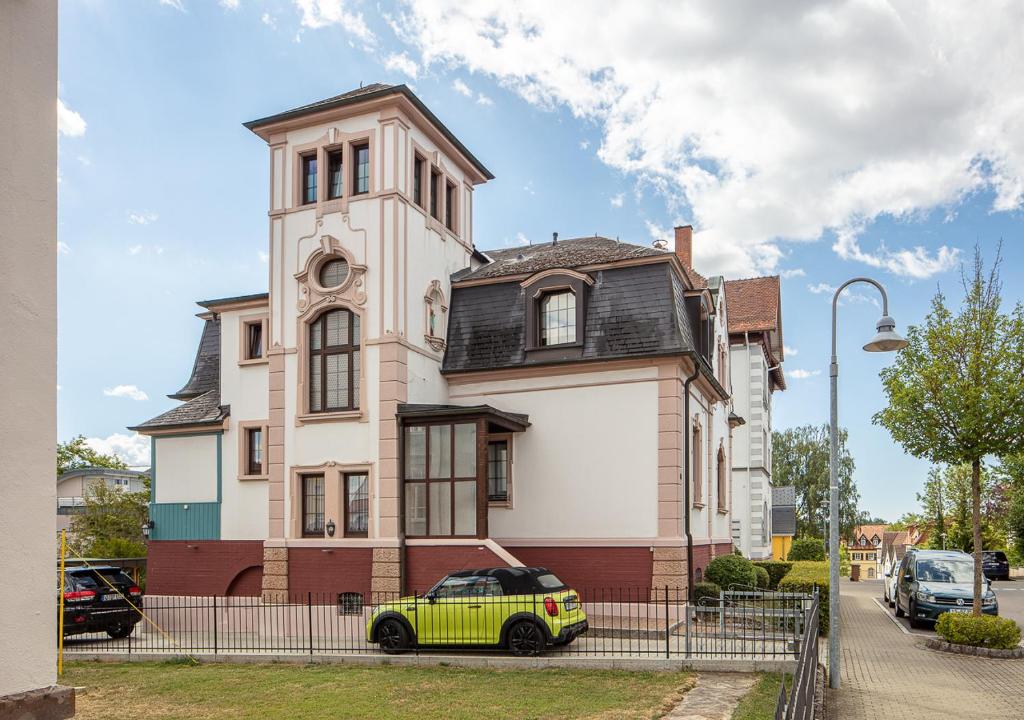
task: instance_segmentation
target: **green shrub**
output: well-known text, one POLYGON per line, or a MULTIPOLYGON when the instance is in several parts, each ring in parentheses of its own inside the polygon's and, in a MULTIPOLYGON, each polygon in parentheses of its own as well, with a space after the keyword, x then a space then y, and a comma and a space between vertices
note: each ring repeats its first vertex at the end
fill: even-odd
POLYGON ((827 634, 829 618, 828 596, 829 592, 829 567, 828 562, 800 561, 792 563, 793 567, 782 579, 779 583, 778 590, 785 592, 800 592, 810 594, 817 588, 819 593, 819 634, 827 634))
POLYGON ((767 590, 770 584, 770 578, 768 572, 764 568, 754 565, 755 579, 755 584, 758 589, 767 590))
POLYGON ((778 588, 778 585, 781 580, 793 567, 793 563, 785 561, 766 560, 764 561, 754 561, 755 568, 762 568, 767 572, 769 579, 768 589, 774 590, 778 588))
POLYGON ((755 587, 756 577, 753 564, 747 559, 740 556, 730 554, 717 557, 710 562, 706 568, 704 574, 705 579, 718 585, 722 588, 728 590, 734 585, 748 588, 755 587))
POLYGON ((996 616, 963 614, 947 612, 940 615, 935 627, 937 634, 949 643, 997 649, 1014 649, 1020 644, 1021 634, 1019 626, 1012 619, 996 616))
POLYGON ((712 582, 699 582, 694 584, 694 602, 699 605, 703 598, 711 598, 717 602, 720 596, 721 588, 716 584, 712 582))
POLYGON ((787 559, 791 561, 820 561, 825 560, 825 550, 823 541, 816 538, 797 538, 793 543, 787 559))

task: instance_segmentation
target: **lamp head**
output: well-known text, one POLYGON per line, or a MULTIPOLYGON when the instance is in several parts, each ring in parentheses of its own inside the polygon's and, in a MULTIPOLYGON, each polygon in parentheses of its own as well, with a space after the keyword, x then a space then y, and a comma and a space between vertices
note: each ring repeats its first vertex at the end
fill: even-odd
POLYGON ((907 340, 894 331, 895 321, 891 317, 886 315, 879 319, 876 327, 877 329, 876 335, 868 343, 863 346, 864 350, 870 352, 892 352, 906 347, 908 344, 907 340))

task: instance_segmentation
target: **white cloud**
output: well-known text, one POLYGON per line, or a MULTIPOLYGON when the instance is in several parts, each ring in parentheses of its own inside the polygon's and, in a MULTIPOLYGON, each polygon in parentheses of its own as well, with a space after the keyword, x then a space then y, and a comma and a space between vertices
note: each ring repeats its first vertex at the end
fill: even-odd
POLYGON ((815 294, 834 294, 836 288, 827 283, 822 282, 814 284, 808 284, 808 291, 815 294))
POLYGON ((674 237, 674 231, 669 228, 663 227, 649 220, 645 220, 645 224, 652 241, 667 240, 674 237))
POLYGON ((294 0, 294 4, 302 13, 301 25, 305 28, 316 29, 336 25, 365 43, 371 43, 375 42, 375 37, 366 24, 361 13, 350 11, 347 0, 294 0))
POLYGON ((523 190, 530 195, 536 195, 534 188, 532 179, 523 186, 523 190))
POLYGON ((168 6, 173 8, 181 12, 185 12, 185 9, 183 5, 181 0, 159 0, 159 4, 163 6, 168 6))
POLYGON ((806 276, 806 272, 801 268, 794 268, 792 269, 785 269, 780 271, 780 274, 783 279, 789 279, 797 277, 802 277, 806 276))
POLYGON ((258 257, 260 262, 265 264, 269 262, 269 255, 266 251, 258 251, 258 257))
POLYGON ((529 239, 525 235, 523 232, 517 232, 515 240, 518 245, 529 245, 530 243, 529 239))
POLYGON ((141 253, 143 249, 143 244, 137 244, 128 247, 128 253, 133 256, 141 253))
POLYGON ((104 438, 90 437, 85 440, 86 445, 98 452, 105 454, 115 454, 131 467, 140 468, 150 467, 151 459, 149 438, 136 433, 128 434, 115 433, 104 438))
POLYGON ((103 395, 111 397, 126 397, 136 401, 144 401, 149 399, 146 393, 134 385, 118 385, 112 388, 104 388, 103 395))
POLYGON ((276 20, 270 13, 264 12, 261 16, 261 22, 265 25, 273 29, 277 28, 276 20))
POLYGON ((57 251, 59 255, 66 255, 70 254, 71 250, 70 246, 66 243, 62 241, 58 241, 57 246, 57 251))
POLYGON ((799 354, 798 350, 794 347, 784 346, 784 354, 787 356, 795 356, 799 354))
POLYGON ((457 92, 467 97, 472 97, 473 93, 472 91, 464 81, 456 77, 452 84, 453 89, 457 92))
POLYGON ((624 193, 620 192, 610 198, 610 205, 615 208, 619 208, 623 207, 624 201, 624 193))
POLYGON ((785 373, 788 377, 798 380, 807 379, 821 374, 821 370, 792 369, 794 370, 786 370, 785 373))
POLYGON ((476 103, 483 106, 493 106, 494 103, 492 99, 482 93, 478 93, 476 103))
POLYGON ((149 211, 129 211, 127 215, 129 222, 133 224, 146 225, 156 222, 160 217, 157 213, 149 211))
MULTIPOLYGON (((878 298, 873 295, 865 294, 855 289, 848 288, 843 291, 839 298, 838 304, 841 305, 848 302, 860 304, 866 303, 871 304, 876 306, 880 306, 878 298)), ((813 284, 808 284, 807 288, 809 292, 814 294, 825 295, 828 302, 831 302, 836 290, 836 287, 824 282, 820 282, 813 284)))
POLYGON ((393 71, 402 73, 414 79, 418 77, 419 68, 416 62, 409 58, 407 54, 403 52, 390 54, 385 60, 384 65, 388 71, 393 71))
POLYGON ((58 130, 59 134, 70 137, 79 137, 85 134, 87 127, 87 123, 79 113, 67 107, 62 99, 57 99, 57 108, 58 130))
POLYGON ((224 8, 230 10, 236 10, 239 8, 240 0, 220 0, 220 5, 224 8))
POLYGON ((581 150, 586 150, 588 149, 590 145, 590 141, 586 139, 584 139, 579 142, 579 146, 581 150))
POLYGON ((660 5, 657 12, 637 13, 632 2, 605 2, 598 11, 582 13, 572 3, 422 0, 408 3, 393 22, 401 38, 418 50, 421 66, 437 65, 487 75, 531 103, 544 108, 564 107, 602 132, 599 156, 609 166, 651 183, 662 195, 671 214, 693 218, 697 223, 696 262, 706 272, 746 273, 774 271, 789 243, 813 241, 832 234, 847 238, 835 249, 842 257, 914 279, 949 270, 957 250, 937 243, 919 248, 856 252, 856 238, 878 217, 914 219, 933 209, 944 210, 981 190, 993 192, 993 211, 1020 209, 1024 203, 1024 86, 1021 82, 1024 6, 1011 5, 987 14, 966 3, 901 4, 836 0, 808 3, 750 5, 709 1, 660 5))

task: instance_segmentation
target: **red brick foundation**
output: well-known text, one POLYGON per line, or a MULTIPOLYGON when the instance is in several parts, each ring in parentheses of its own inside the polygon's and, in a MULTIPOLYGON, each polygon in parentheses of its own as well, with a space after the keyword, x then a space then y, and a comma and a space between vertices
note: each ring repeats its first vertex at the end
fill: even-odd
POLYGON ((222 541, 152 541, 148 548, 146 593, 156 595, 259 596, 262 582, 263 541, 222 541))
POLYGON ((433 546, 417 545, 405 547, 406 560, 404 589, 406 593, 422 593, 429 589, 440 579, 446 575, 460 570, 504 566, 508 565, 484 545, 433 546))
POLYGON ((288 571, 289 595, 305 599, 311 592, 315 600, 317 595, 335 597, 338 593, 359 592, 369 601, 373 558, 373 548, 314 548, 290 547, 288 554, 288 571))
POLYGON ((567 584, 580 591, 637 588, 650 589, 652 581, 652 554, 649 547, 552 547, 503 546, 526 566, 537 566, 547 568, 567 584))

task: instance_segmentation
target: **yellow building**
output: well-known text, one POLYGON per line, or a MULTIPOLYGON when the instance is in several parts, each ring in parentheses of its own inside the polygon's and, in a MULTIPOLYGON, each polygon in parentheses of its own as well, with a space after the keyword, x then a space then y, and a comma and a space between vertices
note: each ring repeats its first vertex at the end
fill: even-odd
POLYGON ((796 533, 795 488, 791 486, 772 487, 772 507, 771 511, 772 523, 772 560, 787 560, 796 533))
POLYGON ((857 577, 861 580, 873 580, 880 577, 882 560, 881 553, 883 536, 887 525, 878 524, 859 526, 854 529, 854 539, 852 543, 845 545, 851 565, 851 577, 857 577))

